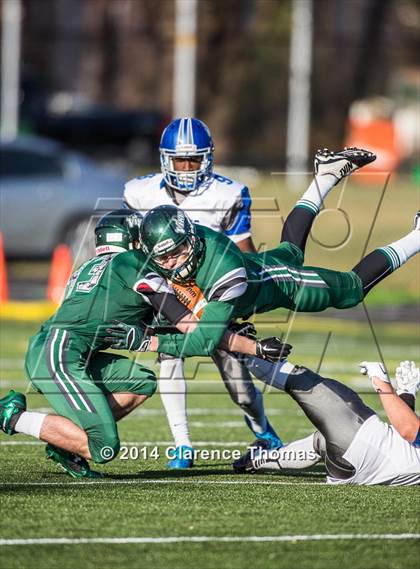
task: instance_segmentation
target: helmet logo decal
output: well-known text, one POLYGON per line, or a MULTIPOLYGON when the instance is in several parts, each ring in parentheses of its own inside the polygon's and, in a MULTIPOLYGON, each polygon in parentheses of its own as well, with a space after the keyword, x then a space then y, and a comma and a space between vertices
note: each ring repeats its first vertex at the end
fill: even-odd
POLYGON ((181 143, 176 145, 176 153, 179 154, 185 153, 186 154, 193 154, 197 152, 197 146, 193 144, 185 144, 181 143))
POLYGON ((184 233, 186 228, 186 218, 182 210, 178 210, 176 219, 175 220, 175 228, 174 228, 177 233, 184 233))
POLYGON ((159 255, 163 253, 167 250, 169 250, 175 246, 175 243, 172 238, 170 238, 162 241, 156 244, 153 248, 153 254, 155 255, 159 255))
POLYGON ((106 236, 106 241, 109 242, 122 242, 123 240, 123 235, 124 234, 115 232, 116 233, 107 233, 106 236))

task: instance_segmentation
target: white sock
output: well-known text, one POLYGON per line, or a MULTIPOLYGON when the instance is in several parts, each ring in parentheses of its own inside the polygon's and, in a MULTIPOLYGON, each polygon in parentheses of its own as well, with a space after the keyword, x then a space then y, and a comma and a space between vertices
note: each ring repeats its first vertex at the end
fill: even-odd
POLYGON ((165 409, 168 421, 174 440, 176 446, 192 446, 190 441, 186 407, 186 392, 187 388, 184 373, 184 365, 182 359, 164 359, 160 365, 160 371, 159 390, 162 402, 165 409))
POLYGON ((316 215, 318 214, 326 197, 331 189, 337 184, 337 178, 331 174, 317 175, 303 195, 301 199, 297 202, 296 206, 300 206, 310 210, 316 215))
POLYGON ((273 363, 251 356, 245 357, 245 362, 248 369, 255 377, 267 385, 272 386, 280 390, 284 391, 287 380, 290 373, 294 368, 295 366, 286 361, 277 363, 273 363))
POLYGON ((40 438, 40 434, 42 427, 44 421, 48 414, 24 411, 20 416, 15 425, 14 430, 19 433, 29 435, 38 439, 40 438))
POLYGON ((313 443, 314 433, 304 438, 284 445, 281 449, 269 450, 261 455, 266 458, 261 464, 259 469, 266 471, 289 469, 296 470, 304 469, 314 465, 321 460, 321 457, 314 449, 313 443))
POLYGON ((384 253, 390 262, 393 270, 397 269, 420 251, 420 230, 413 230, 401 239, 384 247, 378 249, 384 253))

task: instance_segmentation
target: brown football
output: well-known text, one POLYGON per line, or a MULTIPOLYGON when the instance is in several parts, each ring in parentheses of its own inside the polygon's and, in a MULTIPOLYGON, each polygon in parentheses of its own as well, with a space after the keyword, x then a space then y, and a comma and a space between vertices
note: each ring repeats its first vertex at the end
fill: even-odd
POLYGON ((207 302, 200 288, 196 285, 181 285, 173 283, 172 285, 176 295, 177 299, 199 318, 201 317, 202 313, 207 302))

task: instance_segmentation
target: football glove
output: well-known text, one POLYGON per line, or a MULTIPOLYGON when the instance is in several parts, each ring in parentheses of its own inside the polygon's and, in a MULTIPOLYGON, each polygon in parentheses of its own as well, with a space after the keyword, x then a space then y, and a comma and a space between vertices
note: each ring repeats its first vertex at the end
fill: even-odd
POLYGON ((257 336, 257 332, 255 326, 250 322, 246 322, 240 323, 236 322, 232 322, 228 328, 229 332, 242 336, 243 336, 255 341, 257 336))
POLYGON ((270 337, 260 340, 256 340, 256 357, 266 360, 273 363, 285 360, 289 355, 292 350, 292 345, 285 343, 283 343, 281 339, 277 337, 270 337))
POLYGON ((391 384, 391 382, 389 378, 386 370, 384 366, 381 362, 370 362, 364 361, 359 364, 360 371, 363 375, 367 375, 371 381, 372 385, 376 392, 380 392, 380 389, 376 386, 375 382, 375 378, 378 378, 386 383, 391 384))
POLYGON ((104 341, 108 344, 110 348, 122 350, 127 350, 141 352, 148 351, 151 341, 151 336, 146 333, 144 327, 136 325, 129 325, 119 321, 115 321, 115 323, 110 327, 106 329, 109 336, 105 337, 104 341))
POLYGON ((395 377, 397 389, 397 394, 400 395, 402 393, 409 393, 415 396, 420 386, 420 369, 416 365, 414 361, 401 361, 399 367, 397 367, 395 377))

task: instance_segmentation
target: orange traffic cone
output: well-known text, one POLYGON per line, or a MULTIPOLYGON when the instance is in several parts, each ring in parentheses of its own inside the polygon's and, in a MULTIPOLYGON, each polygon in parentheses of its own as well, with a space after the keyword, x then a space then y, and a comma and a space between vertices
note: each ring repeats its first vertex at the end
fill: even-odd
POLYGON ((55 248, 53 253, 47 291, 47 299, 56 304, 60 304, 63 298, 67 282, 72 273, 72 257, 70 248, 64 244, 60 244, 55 248))
POLYGON ((8 302, 8 289, 7 276, 6 263, 4 251, 3 236, 0 232, 0 303, 8 302))

